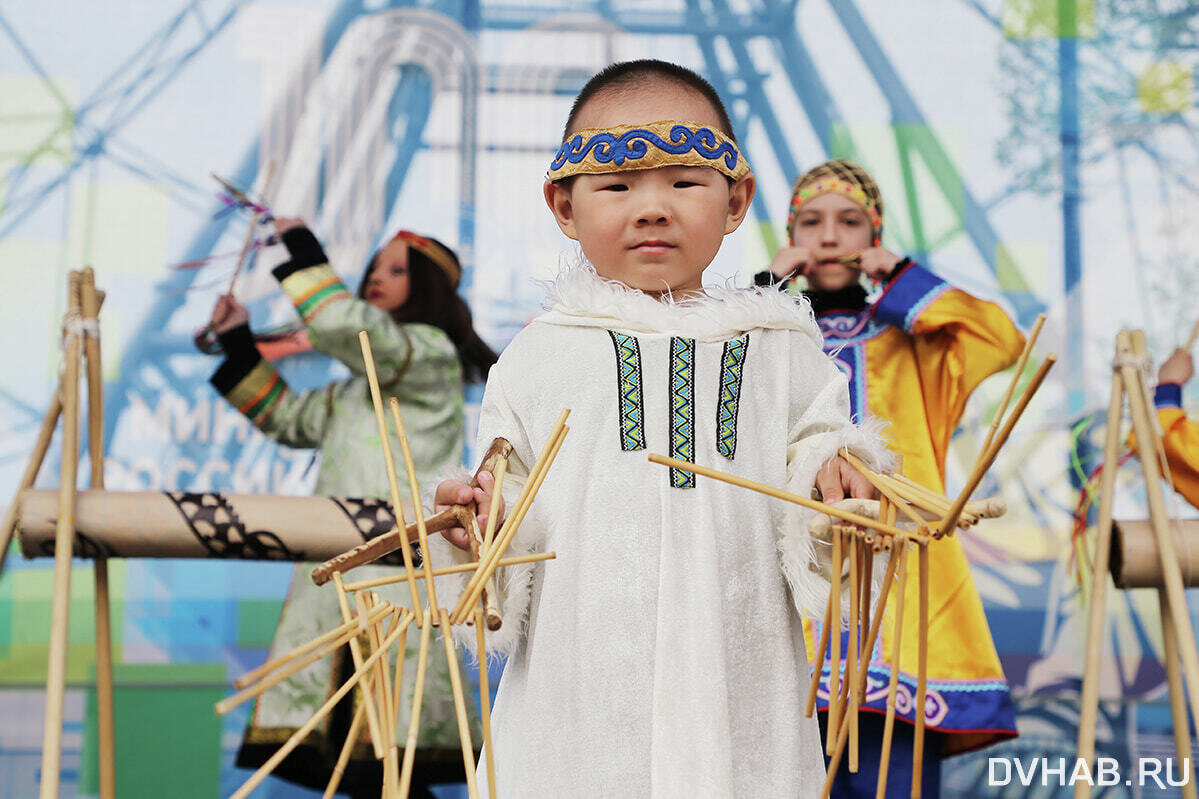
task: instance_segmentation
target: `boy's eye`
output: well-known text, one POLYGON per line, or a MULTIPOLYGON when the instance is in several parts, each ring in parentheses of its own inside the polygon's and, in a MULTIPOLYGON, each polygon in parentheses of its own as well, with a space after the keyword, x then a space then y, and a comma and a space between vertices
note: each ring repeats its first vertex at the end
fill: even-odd
POLYGON ((679 180, 674 183, 674 188, 685 188, 695 186, 699 186, 700 184, 694 181, 684 180, 679 180))
POLYGON ((628 189, 627 185, 622 183, 616 183, 612 184, 606 185, 600 188, 601 191, 627 191, 628 189))

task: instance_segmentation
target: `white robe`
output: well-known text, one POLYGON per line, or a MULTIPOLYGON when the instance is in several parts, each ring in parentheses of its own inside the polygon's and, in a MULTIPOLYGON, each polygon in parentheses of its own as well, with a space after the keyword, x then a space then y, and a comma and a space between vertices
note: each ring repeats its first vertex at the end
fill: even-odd
MULTIPOLYGON (((690 489, 671 487, 668 468, 647 462, 648 452, 670 454, 670 350, 672 335, 694 339, 694 462, 809 496, 818 468, 843 445, 876 466, 886 457, 877 436, 850 423, 846 379, 825 354, 809 308, 775 292, 714 290, 703 300, 664 303, 574 267, 550 285, 549 310, 518 333, 490 373, 478 426, 481 449, 501 435, 515 446, 504 494, 511 500, 564 408, 570 408, 569 433, 510 551, 556 551, 556 560, 500 571, 504 627, 488 638, 489 653, 509 654, 491 722, 500 797, 794 797, 818 795, 824 772, 817 722, 803 716, 810 671, 801 632, 800 613, 822 614, 828 586, 816 571, 817 551, 796 506, 701 476, 690 489), (637 338, 640 351, 644 449, 622 450, 616 352, 610 330, 637 338), (732 460, 718 453, 716 417, 725 342, 748 333, 732 460)), ((448 547, 435 536, 436 557, 446 558, 448 547)), ((473 628, 461 641, 473 646, 473 628)))

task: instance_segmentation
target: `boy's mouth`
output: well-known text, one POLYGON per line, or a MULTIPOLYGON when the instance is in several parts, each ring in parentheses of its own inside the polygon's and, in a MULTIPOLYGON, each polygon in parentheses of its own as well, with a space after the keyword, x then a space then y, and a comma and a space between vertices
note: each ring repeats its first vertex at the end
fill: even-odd
POLYGON ((662 240, 647 240, 638 243, 631 248, 636 251, 649 254, 661 254, 676 248, 676 245, 662 240))

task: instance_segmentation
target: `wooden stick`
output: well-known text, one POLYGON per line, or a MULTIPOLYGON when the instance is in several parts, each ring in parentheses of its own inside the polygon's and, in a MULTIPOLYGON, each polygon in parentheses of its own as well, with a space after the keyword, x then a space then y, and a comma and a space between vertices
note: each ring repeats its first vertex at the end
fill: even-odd
POLYGON ((1036 341, 1046 320, 1046 315, 1042 312, 1036 319, 1017 362, 1014 371, 1013 376, 995 412, 987 434, 980 449, 981 452, 985 452, 992 442, 1024 370, 1036 341))
MULTIPOLYGON (((504 522, 498 534, 500 541, 496 546, 489 548, 482 568, 503 553, 507 545, 504 539, 513 521, 523 506, 536 481, 537 476, 544 470, 565 428, 565 421, 569 414, 569 409, 563 409, 533 466, 518 496, 511 514, 504 522)), ((452 620, 456 623, 462 623, 462 614, 473 602, 468 600, 481 574, 477 573, 469 580, 459 601, 451 613, 452 620)))
MULTIPOLYGON (((405 529, 407 525, 404 519, 395 466, 383 406, 380 388, 368 334, 364 330, 359 332, 359 339, 382 448, 389 488, 397 521, 397 530, 405 529)), ((412 610, 417 611, 421 606, 420 598, 415 582, 412 578, 414 574, 413 557, 407 536, 399 535, 405 572, 408 577, 412 610)), ((419 494, 412 497, 413 505, 419 505, 419 494)), ((316 583, 316 574, 314 569, 313 579, 316 583)), ((423 550, 423 555, 427 557, 427 550, 423 550)))
MULTIPOLYGON (((377 706, 380 714, 380 723, 385 739, 383 743, 385 751, 383 767, 383 796, 393 799, 397 796, 399 771, 396 732, 397 720, 392 711, 395 705, 393 689, 387 658, 385 657, 377 663, 379 693, 377 706)), ((381 632, 381 620, 373 623, 368 623, 369 639, 373 649, 378 649, 386 638, 381 632)), ((377 595, 371 592, 359 592, 355 599, 362 598, 360 606, 369 611, 374 609, 379 602, 377 595)), ((401 611, 395 608, 392 612, 393 623, 401 611)))
MULTIPOLYGON (((110 606, 107 558, 97 556, 93 561, 96 665, 97 717, 99 792, 101 799, 115 799, 115 731, 110 606)), ((88 438, 91 467, 90 487, 94 489, 104 489, 104 463, 103 446, 104 438, 103 383, 98 317, 100 302, 96 288, 94 270, 87 266, 81 274, 81 308, 84 321, 97 326, 94 333, 85 333, 84 342, 87 370, 89 432, 88 438)))
POLYGON ((914 715, 915 728, 914 732, 911 799, 920 799, 922 787, 923 751, 924 746, 927 687, 927 660, 929 612, 929 553, 927 544, 918 544, 919 598, 918 623, 918 681, 914 715))
POLYGON ((61 392, 61 384, 54 389, 49 407, 44 415, 34 447, 21 480, 0 524, 0 575, 3 574, 5 561, 10 547, 17 520, 20 496, 23 491, 33 486, 35 482, 47 452, 62 409, 61 392))
POLYGON ((70 601, 71 560, 74 540, 74 516, 79 444, 79 421, 78 398, 80 367, 80 329, 74 325, 79 319, 81 303, 79 272, 71 271, 68 280, 68 313, 62 343, 65 361, 64 373, 62 377, 63 409, 62 455, 58 513, 56 525, 54 574, 50 637, 48 657, 40 794, 41 799, 57 799, 59 788, 63 715, 70 601))
MULTIPOLYGON (((488 519, 486 531, 479 538, 477 551, 474 558, 477 562, 493 543, 496 528, 503 482, 506 475, 507 457, 499 461, 497 470, 493 473, 493 484, 492 495, 488 510, 488 519)), ((503 623, 496 599, 498 593, 494 576, 486 585, 484 591, 484 615, 488 630, 497 631, 503 623)), ((472 514, 473 531, 477 533, 477 525, 472 514)))
POLYGON ((479 595, 486 582, 494 572, 502 553, 508 548, 560 449, 569 430, 564 423, 570 410, 565 408, 552 432, 554 438, 547 442, 522 490, 512 513, 504 522, 495 544, 489 549, 485 561, 469 582, 452 616, 455 623, 462 623, 474 603, 478 601, 479 595))
MULTIPOLYGON (((409 578, 405 575, 397 575, 370 579, 344 584, 347 591, 352 591, 378 587, 384 585, 406 582, 409 578)), ((556 551, 546 553, 535 553, 502 559, 497 563, 498 568, 526 563, 544 561, 556 558, 556 551)), ((435 569, 433 573, 434 577, 457 573, 470 572, 477 570, 479 563, 469 562, 435 569)), ((416 579, 424 579, 419 574, 416 579)))
MULTIPOLYGON (((832 785, 836 778, 838 772, 841 759, 845 751, 847 741, 850 733, 848 725, 842 725, 829 754, 830 758, 824 783, 821 792, 822 799, 830 797, 832 785)), ((847 683, 852 680, 852 676, 847 674, 847 683)))
MULTIPOLYGON (((214 707, 215 714, 222 717, 246 701, 260 695, 287 678, 318 660, 334 652, 358 634, 359 619, 353 619, 349 625, 340 625, 338 634, 318 648, 309 650, 304 657, 290 661, 285 667, 272 673, 268 673, 264 680, 249 685, 237 693, 218 702, 214 707)), ((389 608, 383 607, 371 616, 382 618, 389 612, 389 608)))
MULTIPOLYGON (((267 674, 289 663, 296 658, 305 655, 327 643, 336 639, 344 633, 352 628, 356 629, 359 621, 355 618, 336 627, 318 637, 271 660, 243 675, 233 682, 233 687, 239 690, 257 681, 267 674)), ((347 583, 346 590, 354 590, 347 583)))
MULTIPOLYGON (((409 727, 405 745, 405 749, 400 781, 400 795, 404 797, 408 796, 416 751, 420 716, 428 658, 429 638, 432 625, 430 617, 431 611, 427 609, 421 612, 420 624, 421 634, 409 727)), ((450 628, 446 627, 443 632, 448 633, 450 628)))
POLYGON ((814 715, 818 691, 822 676, 823 667, 829 647, 832 606, 832 598, 830 590, 830 596, 826 606, 826 611, 819 641, 816 658, 813 662, 813 672, 805 712, 806 717, 810 718, 814 715))
POLYGON ((502 499, 502 488, 507 472, 508 459, 506 457, 498 461, 496 470, 493 474, 494 482, 493 492, 488 511, 488 520, 483 539, 482 553, 486 552, 493 544, 500 512, 500 503, 502 499))
MULTIPOLYGON (((400 635, 400 631, 396 630, 392 634, 382 647, 363 662, 350 678, 298 729, 229 799, 245 799, 274 769, 328 714, 358 683, 365 680, 369 671, 374 668, 375 664, 400 635)), ((368 707, 368 722, 370 711, 368 707)))
MULTIPOLYGON (((376 663, 375 676, 372 681, 375 694, 375 707, 378 708, 380 732, 382 737, 380 744, 384 750, 385 758, 394 745, 394 724, 391 723, 390 712, 393 702, 388 664, 385 658, 376 663)), ((371 608, 368 592, 356 592, 355 599, 359 620, 367 627, 367 639, 372 652, 380 648, 382 638, 378 635, 377 620, 372 621, 370 617, 371 608)))
POLYGON ((834 529, 832 561, 833 566, 830 595, 832 602, 832 608, 830 616, 831 640, 831 650, 829 688, 829 704, 826 745, 826 752, 831 756, 835 747, 837 735, 836 729, 840 722, 839 696, 841 661, 841 631, 842 625, 841 602, 841 579, 844 566, 844 535, 834 529))
POLYGON ((415 466, 397 398, 393 396, 389 401, 389 405, 400 443, 411 495, 413 497, 414 511, 422 555, 422 564, 426 585, 426 592, 430 608, 438 608, 437 596, 428 544, 428 535, 420 500, 421 494, 417 480, 415 466))
MULTIPOLYGON (((403 677, 405 669, 407 634, 407 624, 397 645, 397 660, 393 684, 395 688, 393 695, 392 717, 398 721, 400 706, 402 698, 403 677)), ((406 615, 410 616, 414 619, 416 615, 409 611, 406 615)))
POLYGON ((360 702, 356 709, 345 741, 339 755, 324 793, 322 799, 333 799, 360 733, 365 714, 365 704, 360 702))
MULTIPOLYGON (((892 547, 884 574, 884 579, 881 587, 876 610, 870 622, 865 646, 868 652, 872 652, 881 628, 881 624, 885 614, 887 598, 893 583, 898 562, 898 548, 892 547)), ((865 698, 867 686, 868 669, 863 671, 859 689, 865 698)), ((866 660, 868 667, 870 659, 866 660)), ((903 590, 901 585, 898 590, 903 590)))
MULTIPOLYGON (((380 720, 373 699, 371 682, 369 674, 363 681, 361 693, 364 702, 367 706, 367 721, 372 746, 376 759, 382 759, 385 754, 383 748, 380 727, 380 720)), ((341 610, 343 621, 348 622, 352 618, 344 588, 339 574, 335 574, 334 581, 337 591, 339 606, 341 610)), ((357 635, 351 635, 348 640, 352 658, 356 669, 360 669, 364 661, 357 635)), ((365 619, 359 618, 359 631, 365 619)))
POLYGON ((895 719, 898 681, 901 663, 901 643, 903 622, 905 589, 907 573, 907 542, 901 539, 895 542, 892 553, 899 552, 899 565, 897 571, 897 596, 895 617, 892 641, 892 655, 883 739, 881 750, 876 799, 886 799, 887 776, 895 719))
MULTIPOLYGON (((227 294, 232 295, 237 281, 253 243, 256 231, 264 215, 263 211, 256 211, 252 217, 243 245, 238 257, 237 263, 229 284, 227 294)), ((262 190, 260 195, 265 206, 267 200, 267 196, 271 187, 275 169, 275 161, 272 157, 268 161, 262 190)))
POLYGON ((1193 327, 1184 349, 1188 351, 1192 350, 1199 335, 1199 321, 1198 319, 1193 327))
POLYGON ((847 719, 849 730, 849 773, 856 773, 858 769, 858 752, 859 696, 855 686, 857 673, 859 638, 859 624, 861 588, 860 548, 857 535, 849 534, 848 542, 850 606, 847 662, 843 678, 847 692, 848 708, 847 719))
POLYGON ((833 505, 814 500, 761 483, 707 467, 673 458, 652 453, 647 457, 651 462, 708 477, 755 491, 804 507, 895 537, 902 536, 913 541, 923 541, 928 540, 926 536, 910 531, 905 531, 862 515, 843 510, 833 505))
MULTIPOLYGON (((1112 389, 1108 410, 1101 481, 1096 548, 1093 556, 1091 590, 1088 606, 1088 620, 1084 672, 1080 702, 1077 747, 1077 758, 1091 767, 1097 724, 1099 670, 1106 632, 1106 597, 1111 540, 1112 510, 1121 437, 1120 432, 1124 393, 1122 376, 1117 371, 1112 377, 1112 389)), ((1075 780, 1075 798, 1084 799, 1092 793, 1086 780, 1075 780)))
POLYGON ((477 609, 475 612, 476 640, 478 663, 481 724, 483 732, 488 784, 488 799, 497 799, 494 753, 490 716, 490 697, 488 665, 486 654, 486 638, 483 628, 482 611, 477 609))
POLYGON ((451 625, 448 612, 444 607, 439 610, 448 668, 449 672, 466 776, 466 783, 470 799, 479 799, 477 789, 476 770, 469 724, 466 710, 465 699, 459 668, 458 658, 451 630, 451 625))
MULTIPOLYGON (((1164 590, 1157 589, 1163 636, 1163 660, 1166 667, 1176 755, 1179 764, 1185 764, 1191 757, 1191 748, 1186 703, 1186 695, 1179 666, 1177 636, 1173 626, 1172 616, 1169 606, 1168 596, 1164 590)), ((1196 781, 1192 773, 1182 789, 1183 796, 1192 799, 1196 798, 1196 781)))
POLYGON ((1056 362, 1056 355, 1050 353, 1042 363, 1026 388, 1021 398, 1003 426, 1000 433, 987 450, 980 453, 969 478, 940 527, 938 536, 943 536, 957 524, 958 518, 964 507, 1007 440, 1012 430, 1038 389, 1048 372, 1056 362))
POLYGON ((1142 378, 1131 358, 1131 341, 1126 331, 1122 331, 1116 338, 1121 371, 1130 401, 1134 432, 1143 455, 1140 459, 1145 479, 1145 488, 1154 532, 1162 565, 1162 573, 1185 675, 1192 717, 1199 720, 1199 659, 1182 581, 1179 563, 1172 534, 1168 528, 1157 458, 1151 454, 1159 444, 1142 378))
MULTIPOLYGON (((862 560, 861 573, 861 596, 859 604, 861 614, 858 627, 860 644, 858 657, 859 665, 864 664, 868 665, 870 661, 872 643, 868 647, 866 641, 871 625, 871 611, 873 568, 873 549, 867 546, 860 546, 862 560)), ((857 682, 855 686, 859 706, 866 703, 865 682, 857 682)), ((885 511, 880 507, 880 517, 886 519, 886 513, 893 510, 895 506, 888 503, 888 507, 885 511)), ((880 601, 886 598, 882 595, 880 601)))
MULTIPOLYGON (((896 495, 891 486, 884 480, 880 479, 881 475, 875 472, 846 449, 843 453, 848 462, 862 474, 880 493, 890 503, 901 510, 908 518, 912 522, 927 535, 933 535, 933 531, 925 520, 913 512, 906 502, 896 495)), ((882 508, 880 504, 880 521, 882 517, 882 508)))

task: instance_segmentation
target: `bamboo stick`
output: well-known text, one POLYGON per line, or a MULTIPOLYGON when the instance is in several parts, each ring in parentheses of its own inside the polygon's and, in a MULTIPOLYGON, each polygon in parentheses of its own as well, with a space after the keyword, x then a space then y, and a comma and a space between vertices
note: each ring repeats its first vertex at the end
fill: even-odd
POLYGON ((814 500, 761 483, 707 467, 673 458, 652 453, 647 457, 651 462, 708 477, 755 491, 850 522, 854 524, 892 536, 902 536, 913 541, 929 540, 923 534, 905 531, 862 515, 843 510, 833 505, 814 500))
MULTIPOLYGON (((882 621, 885 615, 887 599, 893 583, 898 562, 898 549, 893 547, 890 553, 879 595, 876 612, 869 624, 866 646, 867 651, 872 652, 880 630, 882 621)), ((864 702, 867 691, 867 685, 868 669, 863 672, 863 677, 858 686, 863 695, 864 702)), ((900 585, 898 590, 903 590, 900 585)))
POLYGON ((456 623, 461 623, 463 619, 462 615, 473 602, 470 598, 480 577, 483 568, 501 555, 508 545, 504 540, 513 522, 523 507, 541 472, 545 470, 566 427, 565 422, 570 412, 569 409, 564 409, 559 416, 533 466, 518 496, 511 513, 498 532, 499 542, 494 548, 489 548, 484 563, 467 584, 459 601, 451 613, 451 619, 456 623))
POLYGON ((440 608, 440 613, 447 664, 449 672, 466 776, 466 783, 470 799, 479 799, 477 789, 476 770, 469 724, 466 710, 465 699, 459 668, 458 658, 451 630, 451 625, 448 612, 445 608, 440 608))
POLYGON ((59 506, 56 527, 54 572, 50 640, 49 645, 40 793, 41 799, 56 799, 59 792, 63 715, 70 601, 71 562, 74 539, 74 512, 79 451, 79 418, 78 399, 80 368, 80 329, 73 323, 78 321, 81 301, 79 272, 71 271, 68 280, 68 312, 63 339, 65 366, 62 378, 63 410, 62 460, 59 493, 59 506))
MULTIPOLYGON (((296 658, 305 655, 327 643, 336 639, 345 632, 358 626, 358 619, 352 619, 310 641, 283 654, 244 674, 233 682, 233 687, 239 690, 257 681, 267 674, 289 663, 296 658)), ((352 590, 348 583, 345 589, 352 590)))
POLYGON ((1015 367, 1012 379, 1008 386, 994 415, 987 434, 979 451, 985 452, 992 442, 1005 412, 1030 356, 1034 345, 1046 320, 1046 315, 1043 313, 1038 315, 1015 367))
MULTIPOLYGON (((908 518, 912 522, 927 535, 931 536, 933 532, 926 521, 913 512, 906 502, 896 495, 892 487, 884 480, 879 478, 885 477, 875 472, 854 455, 846 450, 843 454, 851 465, 859 471, 880 493, 888 502, 901 510, 908 518)), ((881 506, 880 507, 880 520, 882 519, 881 506)))
MULTIPOLYGON (((97 717, 99 792, 101 799, 115 799, 115 733, 109 585, 107 559, 98 555, 93 561, 96 665, 97 717)), ((84 321, 97 326, 94 332, 85 332, 84 343, 87 371, 89 432, 88 438, 91 469, 90 486, 94 489, 104 489, 104 454, 103 380, 98 319, 100 302, 96 288, 94 270, 88 266, 81 273, 81 308, 84 321)))
MULTIPOLYGON (((408 581, 407 575, 401 575, 381 577, 344 584, 347 591, 360 590, 408 581)), ((556 551, 546 553, 534 553, 502 559, 497 563, 497 567, 504 567, 533 562, 539 562, 556 558, 556 551)), ((475 562, 469 562, 438 568, 433 571, 434 577, 457 573, 470 572, 477 570, 479 564, 475 562)), ((417 579, 423 579, 422 575, 417 575, 417 579)))
MULTIPOLYGON (((830 748, 829 757, 829 762, 821 792, 821 798, 826 799, 830 797, 833 783, 836 778, 841 760, 844 754, 849 736, 849 725, 842 725, 835 740, 830 748)), ((847 675, 847 681, 853 680, 851 675, 847 675)))
MULTIPOLYGON (((379 704, 381 721, 385 734, 385 753, 383 765, 383 796, 387 799, 398 799, 398 788, 399 768, 396 730, 397 720, 394 712, 395 704, 395 697, 398 693, 398 686, 393 690, 387 659, 385 656, 378 664, 378 668, 382 672, 381 681, 384 687, 382 700, 379 704)), ((378 647, 387 636, 382 634, 381 621, 371 625, 371 638, 372 646, 378 647)), ((363 592, 367 599, 367 608, 373 608, 379 601, 377 595, 370 592, 363 592)), ((396 609, 392 611, 393 630, 400 611, 396 609)))
MULTIPOLYGON (((373 699, 371 681, 369 675, 363 680, 361 693, 363 698, 363 702, 367 705, 367 716, 368 728, 375 757, 381 760, 384 756, 380 727, 380 719, 373 699)), ((343 583, 339 574, 335 574, 333 579, 336 587, 339 605, 344 621, 348 622, 351 618, 351 614, 343 583)), ((357 635, 351 635, 348 640, 352 658, 356 669, 360 668, 364 661, 357 635)), ((358 620, 360 632, 364 619, 360 617, 358 620)))
MULTIPOLYGON (((390 724, 390 709, 393 704, 391 692, 390 675, 386 658, 376 663, 372 687, 375 693, 375 706, 378 710, 378 719, 382 738, 380 744, 384 751, 385 758, 393 745, 394 725, 390 724)), ((378 635, 377 622, 370 619, 371 610, 368 592, 356 592, 355 597, 359 621, 366 626, 366 636, 372 652, 378 650, 382 640, 378 635)))
POLYGON ((919 595, 918 626, 918 660, 917 693, 914 711, 915 728, 914 732, 911 799, 920 799, 922 788, 923 755, 926 717, 925 707, 927 695, 927 659, 929 611, 929 553, 927 544, 918 544, 919 595))
POLYGON ((831 591, 830 597, 826 605, 826 609, 815 660, 813 662, 813 672, 805 712, 806 717, 810 718, 814 715, 818 691, 822 676, 823 667, 829 648, 832 605, 831 591))
POLYGON ((421 634, 409 727, 405 744, 405 749, 400 780, 400 795, 404 797, 408 796, 417 745, 417 739, 427 665, 430 632, 432 626, 429 608, 421 612, 420 626, 421 634))
MULTIPOLYGON (((1191 747, 1186 704, 1186 695, 1179 667, 1177 638, 1168 604, 1168 596, 1164 590, 1157 589, 1163 636, 1163 660, 1166 667, 1176 756, 1179 764, 1186 764, 1191 757, 1191 747)), ((1196 799, 1196 781, 1188 768, 1183 772, 1190 777, 1182 788, 1182 795, 1188 799, 1196 799)))
MULTIPOLYGON (((397 645, 397 659, 393 684, 395 688, 393 698, 392 716, 398 721, 399 714, 402 697, 403 680, 406 659, 407 625, 405 625, 403 633, 397 645)), ((414 614, 409 612, 405 615, 415 618, 414 614)))
POLYGON ((841 659, 841 631, 842 625, 841 602, 841 581, 844 564, 845 540, 841 531, 833 530, 832 574, 830 595, 832 600, 832 609, 830 618, 831 638, 831 650, 829 688, 829 706, 826 743, 826 753, 831 755, 835 747, 840 716, 839 698, 841 659))
POLYGON ((886 799, 886 790, 887 778, 895 718, 898 681, 901 665, 901 644, 904 609, 904 601, 907 572, 907 542, 899 538, 892 550, 899 552, 899 563, 897 571, 897 598, 892 643, 892 653, 883 740, 881 750, 876 799, 886 799))
MULTIPOLYGON (((380 388, 368 334, 365 330, 359 332, 359 341, 362 352, 382 449, 389 489, 397 521, 397 530, 402 530, 406 528, 399 491, 396 470, 385 418, 380 388)), ((411 606, 415 613, 421 606, 420 597, 413 577, 414 571, 412 552, 406 535, 399 535, 405 572, 410 590, 411 606)), ((415 495, 412 499, 414 505, 419 504, 419 495, 415 495)))
MULTIPOLYGON (((333 638, 324 642, 319 648, 309 650, 304 657, 291 660, 283 668, 267 674, 262 681, 250 684, 237 693, 218 702, 213 708, 217 716, 225 716, 232 710, 246 701, 258 696, 302 669, 332 653, 348 642, 350 638, 358 634, 358 618, 349 625, 340 625, 338 634, 333 638)), ((383 608, 376 614, 379 618, 388 614, 389 608, 383 608)))
POLYGON ((365 714, 365 704, 360 702, 356 709, 346 738, 332 772, 331 776, 324 793, 322 799, 332 799, 336 793, 355 744, 359 736, 365 714))
POLYGON ((1167 516, 1164 504, 1157 459, 1152 453, 1160 445, 1150 412, 1144 384, 1139 373, 1131 360, 1130 339, 1126 331, 1121 331, 1117 338, 1121 373, 1131 406, 1134 432, 1143 454, 1140 459, 1145 478, 1145 486, 1152 524, 1162 564, 1162 573, 1184 671, 1192 718, 1199 719, 1199 658, 1181 577, 1180 568, 1172 535, 1166 524, 1167 516))
MULTIPOLYGON (((862 560, 861 577, 860 619, 858 625, 858 633, 860 645, 858 659, 860 664, 869 664, 871 656, 870 647, 866 646, 871 624, 871 612, 873 569, 873 549, 866 547, 860 547, 862 560)), ((864 682, 855 682, 855 692, 859 707, 866 702, 864 682)), ((880 518, 885 518, 885 511, 880 513, 880 518)), ((888 509, 893 509, 894 505, 890 505, 888 509)))
POLYGON ((1034 375, 997 437, 986 451, 981 452, 974 466, 969 479, 942 523, 938 535, 943 536, 954 527, 966 503, 990 467, 998 453, 1007 440, 1012 430, 1041 384, 1048 372, 1056 362, 1056 355, 1050 354, 1045 359, 1034 375))
POLYGON ((1184 349, 1188 351, 1194 347, 1196 341, 1199 336, 1199 320, 1197 320, 1191 331, 1184 349))
POLYGON ((415 466, 397 398, 393 396, 389 401, 393 422, 397 431, 409 484, 410 494, 413 499, 415 520, 417 525, 422 556, 422 565, 425 578, 428 603, 429 608, 438 608, 435 583, 433 577, 431 559, 429 555, 428 536, 420 500, 421 494, 417 480, 415 466))
POLYGON ((486 763, 489 799, 497 799, 494 753, 490 715, 490 696, 488 666, 486 654, 486 638, 483 628, 481 611, 475 610, 479 680, 481 725, 484 739, 483 751, 486 758, 486 763))
POLYGON ((0 576, 4 571, 4 566, 15 528, 19 507, 20 493, 34 485, 52 439, 62 409, 61 392, 61 385, 58 385, 52 395, 50 405, 43 418, 35 444, 17 489, 5 513, 3 521, 0 525, 0 576))
POLYGON ((286 741, 229 799, 245 799, 274 769, 323 719, 358 683, 366 679, 368 673, 400 634, 397 629, 384 643, 383 647, 374 653, 360 665, 351 677, 286 741))
POLYGON ((512 514, 505 521, 497 542, 488 552, 486 560, 473 577, 459 602, 456 616, 452 617, 456 623, 462 623, 473 604, 478 601, 481 590, 496 568, 501 555, 509 546, 534 499, 569 431, 564 422, 569 410, 564 410, 554 431, 555 438, 549 444, 548 452, 543 448, 544 457, 539 457, 534 469, 535 477, 531 474, 512 514))
POLYGON ((849 731, 849 773, 856 773, 858 769, 859 696, 856 687, 856 679, 859 651, 859 624, 861 589, 860 549, 857 535, 851 533, 848 537, 849 549, 849 579, 850 601, 849 628, 847 663, 843 678, 847 695, 847 719, 849 731))
MULTIPOLYGON (((488 520, 486 530, 481 537, 475 559, 480 560, 493 543, 497 525, 496 521, 502 496, 502 489, 507 467, 507 458, 501 458, 493 475, 493 484, 492 495, 488 510, 488 520)), ((493 631, 498 630, 502 622, 496 598, 498 595, 494 576, 488 582, 484 591, 485 604, 484 613, 488 629, 493 631)))
MULTIPOLYGON (((1122 376, 1117 371, 1112 378, 1112 388, 1107 417, 1098 516, 1097 540, 1092 565, 1091 591, 1088 606, 1088 619, 1077 745, 1077 758, 1092 766, 1097 721, 1099 669, 1106 631, 1106 597, 1111 540, 1112 510, 1120 442, 1120 425, 1124 396, 1122 376)), ((1075 781, 1075 799, 1085 799, 1091 795, 1090 785, 1082 779, 1075 781)))

